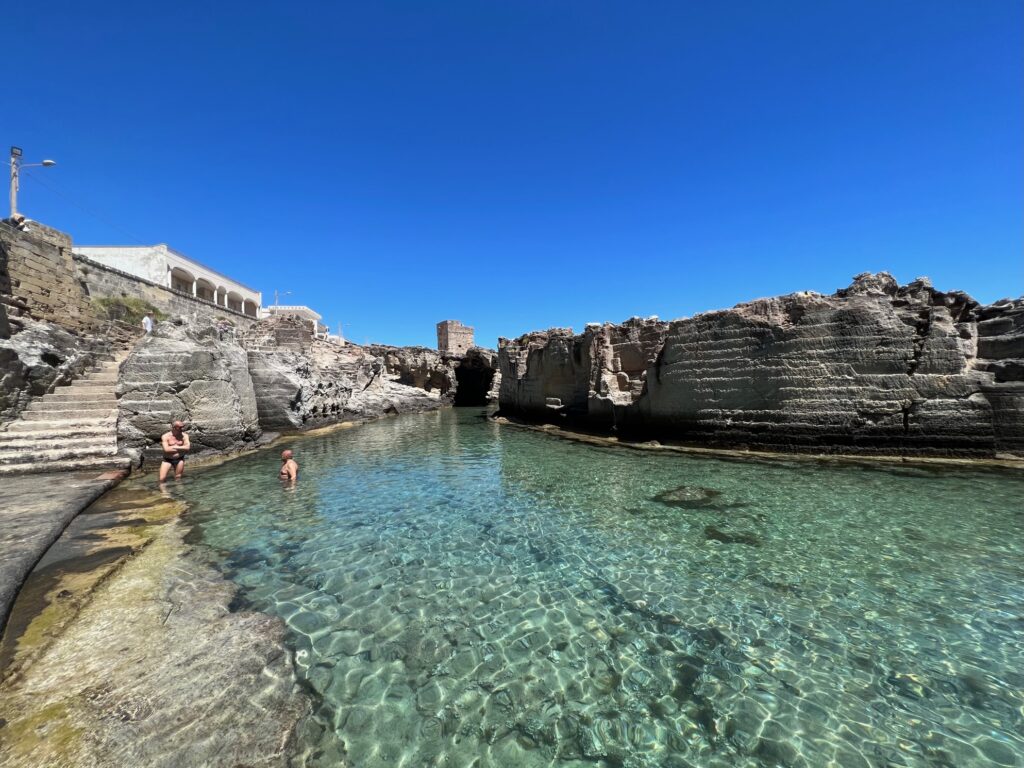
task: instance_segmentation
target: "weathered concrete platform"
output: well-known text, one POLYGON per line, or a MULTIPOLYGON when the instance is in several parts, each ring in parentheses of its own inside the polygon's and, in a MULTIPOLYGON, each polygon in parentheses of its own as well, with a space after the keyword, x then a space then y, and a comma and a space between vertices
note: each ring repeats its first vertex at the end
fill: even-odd
POLYGON ((0 633, 2 633, 15 598, 26 578, 50 546, 56 541, 67 526, 78 514, 107 490, 118 484, 127 475, 126 471, 118 470, 99 474, 95 472, 70 472, 38 474, 3 479, 2 503, 0 507, 0 633))

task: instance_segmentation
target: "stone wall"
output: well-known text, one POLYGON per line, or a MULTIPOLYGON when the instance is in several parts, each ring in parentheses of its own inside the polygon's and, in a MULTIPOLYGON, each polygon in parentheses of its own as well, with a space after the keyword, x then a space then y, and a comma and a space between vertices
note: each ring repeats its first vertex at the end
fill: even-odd
POLYGON ((0 294, 19 302, 31 317, 56 323, 67 329, 75 331, 86 331, 96 328, 98 321, 85 290, 78 279, 71 254, 72 243, 69 235, 32 221, 25 221, 22 229, 5 220, 0 222, 0 294))
POLYGON ((89 296, 95 298, 137 297, 146 301, 165 314, 184 317, 197 324, 227 322, 240 329, 246 329, 256 322, 255 318, 170 289, 92 260, 76 253, 73 258, 75 273, 89 296))
POLYGON ((635 319, 619 325, 594 325, 578 336, 563 328, 500 341, 499 358, 502 375, 500 406, 503 414, 702 444, 830 452, 967 455, 1024 454, 1024 365, 1024 301, 1004 302, 983 308, 964 293, 935 291, 925 279, 901 287, 886 273, 858 276, 851 286, 829 297, 809 292, 761 300, 672 322, 635 319))

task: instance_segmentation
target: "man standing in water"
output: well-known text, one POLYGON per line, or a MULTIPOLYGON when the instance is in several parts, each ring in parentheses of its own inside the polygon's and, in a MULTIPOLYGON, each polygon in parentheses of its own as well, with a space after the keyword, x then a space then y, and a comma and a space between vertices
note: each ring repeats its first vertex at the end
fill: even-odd
POLYGON ((163 456, 159 472, 159 482, 164 483, 172 467, 174 469, 175 479, 179 479, 183 476, 185 455, 190 449, 190 442, 188 434, 184 432, 184 423, 179 420, 172 422, 170 431, 163 434, 161 440, 163 456))
POLYGON ((297 480, 298 470, 298 464, 294 459, 292 450, 284 450, 281 455, 282 465, 280 469, 279 476, 282 481, 286 481, 293 482, 297 480))

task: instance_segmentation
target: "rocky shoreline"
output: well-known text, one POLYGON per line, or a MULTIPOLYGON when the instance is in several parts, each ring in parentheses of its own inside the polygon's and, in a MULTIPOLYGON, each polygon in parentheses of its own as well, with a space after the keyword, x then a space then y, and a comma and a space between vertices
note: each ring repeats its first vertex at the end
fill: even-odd
POLYGON ((869 466, 885 469, 897 470, 901 467, 913 467, 937 471, 944 468, 1008 470, 1015 471, 1024 470, 1024 459, 1006 455, 996 458, 952 456, 908 455, 873 453, 820 452, 722 447, 714 447, 693 443, 624 437, 605 432, 541 421, 521 419, 496 412, 489 417, 491 421, 508 427, 539 432, 581 444, 646 452, 662 452, 750 462, 806 462, 869 466))
POLYGON ((560 328, 499 341, 501 415, 643 440, 652 439, 713 447, 821 453, 1024 458, 1024 300, 1005 300, 984 307, 962 292, 939 292, 922 279, 900 287, 888 273, 858 275, 851 286, 830 296, 806 292, 756 301, 671 322, 634 318, 620 324, 591 325, 581 334, 560 328))
POLYGON ((19 631, 4 638, 4 676, 0 689, 0 763, 11 766, 225 765, 285 766, 293 755, 295 732, 311 707, 295 676, 282 621, 263 614, 231 609, 236 591, 186 538, 188 529, 182 504, 134 482, 112 491, 77 519, 47 556, 52 562, 32 575, 12 619, 19 631))

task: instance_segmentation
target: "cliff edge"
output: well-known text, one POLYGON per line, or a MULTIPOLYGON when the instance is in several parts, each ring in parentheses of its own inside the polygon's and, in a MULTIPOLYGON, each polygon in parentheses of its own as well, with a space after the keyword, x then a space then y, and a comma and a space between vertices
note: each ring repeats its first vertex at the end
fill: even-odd
POLYGON ((620 324, 589 325, 581 335, 562 328, 499 340, 500 414, 628 435, 719 446, 844 453, 1024 457, 1024 299, 1004 300, 984 307, 963 292, 938 292, 924 277, 901 287, 889 273, 858 275, 850 286, 829 296, 808 291, 759 300, 670 322, 635 318, 620 324))

